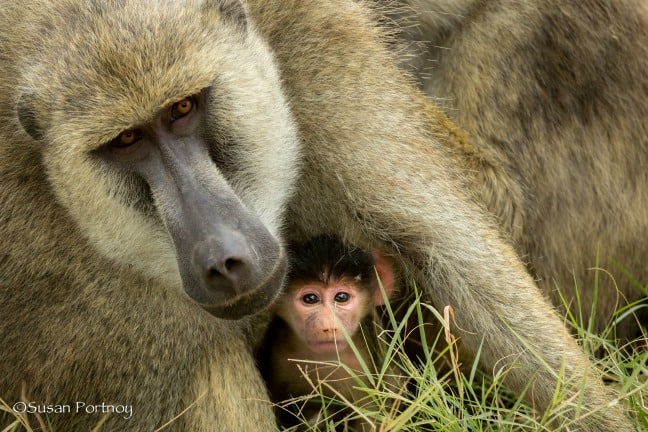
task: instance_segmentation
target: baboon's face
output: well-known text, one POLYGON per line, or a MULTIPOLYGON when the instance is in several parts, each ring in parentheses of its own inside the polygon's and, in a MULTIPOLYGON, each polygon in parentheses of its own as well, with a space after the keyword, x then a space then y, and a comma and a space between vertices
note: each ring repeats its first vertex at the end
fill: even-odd
POLYGON ((281 92, 279 81, 269 52, 246 21, 243 9, 235 4, 224 11, 217 2, 201 1, 146 3, 136 1, 113 4, 99 0, 83 9, 60 2, 48 34, 43 35, 43 52, 26 67, 17 112, 24 129, 42 144, 44 165, 54 193, 100 253, 142 273, 154 283, 182 287, 191 298, 219 317, 236 318, 258 311, 273 300, 282 282, 286 259, 277 238, 283 208, 292 187, 298 150, 293 123, 281 92))

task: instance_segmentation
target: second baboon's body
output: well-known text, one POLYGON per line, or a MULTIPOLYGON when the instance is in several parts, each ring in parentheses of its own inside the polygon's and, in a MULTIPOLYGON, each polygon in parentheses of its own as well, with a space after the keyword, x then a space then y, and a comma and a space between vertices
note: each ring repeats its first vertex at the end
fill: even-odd
MULTIPOLYGON (((585 327, 593 304, 596 312, 591 329, 601 332, 616 308, 644 296, 637 286, 648 284, 648 75, 648 9, 644 2, 629 0, 599 0, 590 2, 552 1, 513 2, 497 0, 463 1, 408 0, 412 10, 402 10, 400 21, 406 38, 418 42, 414 56, 406 59, 428 96, 437 101, 466 133, 477 153, 466 157, 478 166, 486 161, 500 168, 500 176, 492 177, 490 168, 478 169, 474 187, 510 234, 518 253, 554 304, 562 307, 566 301, 575 315, 585 314, 585 327)), ((618 336, 625 338, 636 336, 637 319, 629 316, 618 328, 618 336)), ((639 320, 646 324, 646 312, 640 312, 639 320)))

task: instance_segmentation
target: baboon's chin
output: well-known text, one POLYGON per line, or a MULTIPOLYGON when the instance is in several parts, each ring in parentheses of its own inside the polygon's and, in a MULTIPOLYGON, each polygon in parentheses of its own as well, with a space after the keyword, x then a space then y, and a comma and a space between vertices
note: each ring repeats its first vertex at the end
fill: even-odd
POLYGON ((214 305, 200 304, 206 311, 218 318, 230 320, 237 320, 256 313, 260 312, 270 306, 276 298, 282 285, 283 277, 283 273, 276 275, 276 276, 266 284, 257 290, 246 295, 240 296, 222 305, 214 305))

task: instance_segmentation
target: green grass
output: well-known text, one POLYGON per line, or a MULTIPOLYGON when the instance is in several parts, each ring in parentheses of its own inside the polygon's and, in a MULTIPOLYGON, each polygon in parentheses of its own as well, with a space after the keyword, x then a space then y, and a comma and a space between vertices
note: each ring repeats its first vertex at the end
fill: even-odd
MULTIPOLYGON (((452 332, 445 332, 444 328, 453 328, 452 310, 437 311, 429 305, 415 299, 404 303, 407 308, 398 312, 386 307, 384 328, 378 331, 383 360, 379 365, 363 365, 364 373, 369 374, 368 386, 358 379, 358 385, 367 396, 360 402, 346 401, 339 397, 326 398, 321 390, 332 387, 326 383, 313 383, 313 394, 281 404, 282 409, 292 410, 299 417, 299 409, 307 400, 319 402, 322 406, 320 421, 308 423, 306 418, 300 418, 303 423, 294 430, 345 431, 351 419, 362 419, 368 430, 389 431, 568 431, 574 429, 563 414, 568 409, 573 409, 575 401, 569 399, 562 388, 557 388, 552 406, 544 413, 534 412, 519 396, 508 391, 502 382, 507 370, 500 370, 495 377, 483 373, 478 369, 476 360, 460 358, 452 332), (422 341, 419 351, 420 361, 413 360, 406 352, 407 341, 413 337, 422 341)), ((619 309, 601 335, 592 334, 593 322, 584 318, 591 310, 592 305, 579 305, 587 314, 567 315, 566 323, 573 331, 583 348, 604 373, 606 383, 617 390, 621 396, 621 402, 627 406, 637 431, 648 430, 648 355, 646 335, 620 348, 613 343, 616 323, 627 318, 641 306, 637 303, 619 309)))
MULTIPOLYGON (((544 413, 534 412, 521 398, 508 391, 502 382, 507 370, 500 370, 495 377, 483 373, 477 368, 475 360, 460 358, 452 331, 446 333, 445 328, 453 329, 452 309, 438 311, 415 298, 404 303, 400 310, 393 310, 387 305, 384 312, 384 327, 377 331, 382 361, 377 364, 363 364, 368 384, 358 378, 357 384, 367 396, 361 403, 346 400, 340 395, 332 398, 323 396, 324 390, 331 387, 329 383, 313 383, 313 394, 280 405, 297 413, 307 400, 322 405, 321 416, 316 426, 301 425, 298 430, 342 431, 354 419, 362 419, 364 424, 379 431, 447 431, 451 432, 494 431, 569 431, 569 424, 559 420, 567 406, 572 406, 572 402, 557 388, 554 404, 544 413), (422 341, 417 346, 418 360, 411 356, 411 343, 413 339, 422 341)), ((624 404, 628 407, 637 431, 648 430, 648 337, 644 336, 620 348, 613 343, 616 323, 631 316, 642 305, 638 302, 619 309, 600 336, 591 331, 596 314, 589 319, 584 318, 587 314, 568 314, 564 322, 574 333, 585 351, 593 357, 596 364, 604 373, 607 383, 618 391, 624 404)), ((11 413, 16 421, 3 428, 0 432, 31 432, 51 430, 45 418, 15 414, 5 402, 0 399, 0 409, 11 413)), ((582 305, 576 297, 577 310, 591 311, 592 305, 582 305)), ((101 421, 92 432, 101 430, 101 421)), ((646 289, 637 284, 637 288, 647 293, 646 289)))

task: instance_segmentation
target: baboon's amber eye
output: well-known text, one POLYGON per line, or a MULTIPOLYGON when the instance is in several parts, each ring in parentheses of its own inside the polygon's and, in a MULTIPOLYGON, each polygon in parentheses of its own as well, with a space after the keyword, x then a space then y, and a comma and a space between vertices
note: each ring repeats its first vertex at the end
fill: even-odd
POLYGON ((132 129, 134 130, 127 130, 123 132, 115 139, 110 143, 114 147, 127 147, 135 143, 140 140, 142 135, 140 130, 132 129))
POLYGON ((194 107, 194 101, 190 98, 186 98, 176 103, 172 106, 171 115, 173 120, 175 120, 184 117, 192 111, 194 107))

